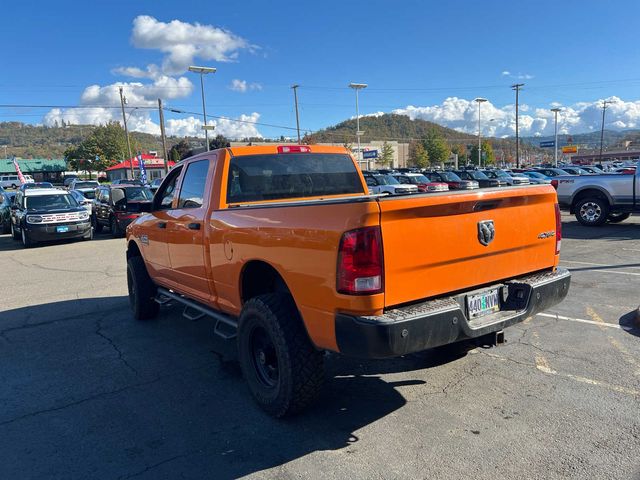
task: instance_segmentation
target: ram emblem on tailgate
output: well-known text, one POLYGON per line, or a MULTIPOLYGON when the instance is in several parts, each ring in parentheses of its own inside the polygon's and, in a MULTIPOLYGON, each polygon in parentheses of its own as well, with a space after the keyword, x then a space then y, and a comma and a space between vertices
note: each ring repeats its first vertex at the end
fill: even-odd
POLYGON ((492 242, 495 236, 495 229, 493 220, 486 220, 478 222, 478 240, 482 245, 487 246, 492 242))

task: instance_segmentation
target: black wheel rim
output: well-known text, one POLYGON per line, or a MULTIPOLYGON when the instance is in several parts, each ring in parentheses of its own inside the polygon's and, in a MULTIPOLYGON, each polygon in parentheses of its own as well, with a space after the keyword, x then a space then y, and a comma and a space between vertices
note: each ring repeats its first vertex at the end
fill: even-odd
POLYGON ((279 378, 279 374, 278 361, 274 343, 266 330, 259 326, 253 328, 249 337, 249 351, 256 376, 260 383, 264 386, 269 388, 273 388, 277 385, 279 378))

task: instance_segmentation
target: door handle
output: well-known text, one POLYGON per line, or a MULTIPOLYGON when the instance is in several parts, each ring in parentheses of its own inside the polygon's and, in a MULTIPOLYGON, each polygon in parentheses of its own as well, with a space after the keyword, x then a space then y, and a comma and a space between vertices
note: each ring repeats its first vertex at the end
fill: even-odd
POLYGON ((190 223, 188 224, 188 228, 192 230, 200 230, 200 223, 197 223, 193 222, 195 223, 190 223))
POLYGON ((167 222, 157 222, 156 224, 158 228, 165 229, 167 225, 167 222))

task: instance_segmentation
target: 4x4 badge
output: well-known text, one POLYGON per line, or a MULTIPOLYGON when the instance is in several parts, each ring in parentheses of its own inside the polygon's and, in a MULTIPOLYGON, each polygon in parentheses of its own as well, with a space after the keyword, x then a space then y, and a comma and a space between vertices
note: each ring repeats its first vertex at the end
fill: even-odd
POLYGON ((478 239, 480 243, 484 246, 488 246, 493 240, 495 236, 495 229, 493 220, 486 220, 478 222, 478 239))

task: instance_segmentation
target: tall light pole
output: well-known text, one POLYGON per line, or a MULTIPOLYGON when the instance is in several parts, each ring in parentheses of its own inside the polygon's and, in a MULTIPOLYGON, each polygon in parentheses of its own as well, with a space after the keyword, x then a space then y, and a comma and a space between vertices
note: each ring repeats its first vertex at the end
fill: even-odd
POLYGON ((520 84, 515 84, 511 86, 512 90, 515 90, 516 94, 516 101, 515 105, 516 109, 515 111, 516 115, 516 164, 518 168, 520 167, 519 154, 519 92, 521 87, 524 86, 524 83, 518 83, 520 84))
POLYGON ((295 84, 290 87, 293 89, 294 95, 295 111, 296 117, 297 139, 299 145, 301 142, 300 130, 299 121, 299 114, 298 105, 297 88, 300 86, 297 84, 295 84))
POLYGON ((555 139, 554 144, 554 164, 557 169, 558 165, 558 114, 561 110, 560 108, 556 107, 555 107, 550 110, 555 113, 554 131, 554 135, 555 139))
MULTIPOLYGON (((357 157, 359 165, 362 161, 362 158, 360 141, 360 137, 363 133, 360 129, 359 118, 360 120, 359 111, 358 94, 359 90, 367 87, 369 85, 362 83, 353 83, 353 82, 349 84, 349 88, 355 89, 356 107, 357 127, 356 131, 357 141, 357 157)), ((367 169, 369 169, 369 165, 367 163, 367 169)))
POLYGON ((478 105, 478 166, 481 167, 482 165, 482 158, 481 135, 481 103, 487 102, 487 99, 479 97, 474 100, 478 105))
POLYGON ((604 128, 605 120, 605 116, 606 108, 607 110, 609 104, 613 103, 612 101, 608 100, 604 100, 602 103, 602 118, 601 133, 600 144, 599 161, 601 164, 602 160, 603 144, 604 128))
MULTIPOLYGON (((189 71, 200 74, 201 92, 202 100, 204 125, 207 125, 206 113, 205 98, 203 78, 204 74, 214 73, 218 70, 213 67, 193 66, 189 66, 188 69, 189 71)), ((209 142, 208 131, 206 128, 205 131, 206 151, 210 151, 209 142)))
POLYGON ((135 175, 134 171, 132 154, 127 124, 127 118, 125 114, 124 105, 126 103, 126 99, 123 93, 123 87, 119 87, 119 91, 121 103, 121 107, 123 119, 125 133, 127 144, 130 163, 130 168, 132 179, 135 179, 135 175))

